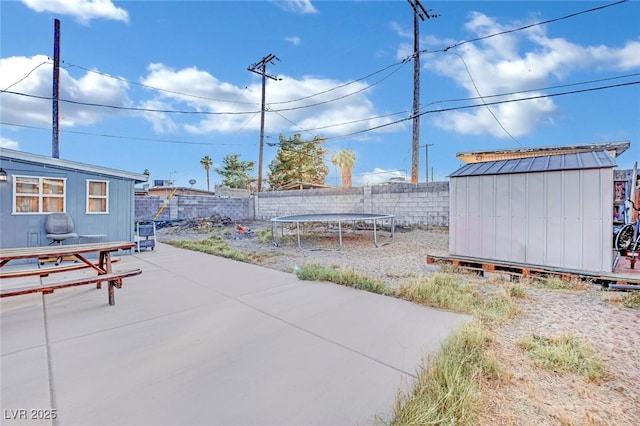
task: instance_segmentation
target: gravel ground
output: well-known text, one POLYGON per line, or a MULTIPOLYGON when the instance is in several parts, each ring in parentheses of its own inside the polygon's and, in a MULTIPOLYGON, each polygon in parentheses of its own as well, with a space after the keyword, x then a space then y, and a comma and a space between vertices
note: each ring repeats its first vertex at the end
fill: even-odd
MULTIPOLYGON (((493 340, 491 348, 503 368, 504 379, 484 385, 485 414, 478 424, 505 425, 636 425, 640 417, 640 310, 621 307, 621 293, 600 290, 587 286, 582 290, 569 291, 545 290, 525 284, 527 295, 517 301, 519 312, 515 318, 503 324, 491 325, 493 340), (592 348, 606 364, 606 378, 594 382, 569 374, 558 374, 537 368, 517 346, 520 340, 532 334, 548 337, 570 333, 592 348)), ((392 243, 375 247, 371 230, 349 230, 345 232, 342 250, 305 251, 297 248, 295 232, 286 230, 283 237, 278 233, 278 247, 269 241, 261 241, 258 235, 271 228, 269 221, 242 222, 243 234, 233 224, 217 229, 225 233, 229 245, 244 252, 260 254, 263 266, 289 272, 295 267, 312 263, 326 266, 353 269, 370 276, 375 276, 394 286, 406 280, 434 273, 435 268, 425 264, 426 254, 448 254, 448 233, 446 229, 397 229, 392 243)), ((178 226, 159 229, 157 237, 158 241, 207 238, 211 228, 178 226)), ((307 228, 302 242, 303 246, 337 247, 337 232, 307 228)), ((465 274, 464 279, 485 294, 504 290, 513 284, 496 276, 489 279, 465 274)), ((389 242, 390 232, 379 231, 378 243, 389 242)))

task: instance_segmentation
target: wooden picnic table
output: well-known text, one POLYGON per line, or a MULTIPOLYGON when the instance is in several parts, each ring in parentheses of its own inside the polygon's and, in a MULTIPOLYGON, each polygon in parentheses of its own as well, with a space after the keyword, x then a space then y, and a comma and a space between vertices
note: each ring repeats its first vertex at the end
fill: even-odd
POLYGON ((0 290, 0 297, 5 297, 36 292, 41 292, 45 294, 51 293, 56 289, 95 283, 99 290, 103 281, 109 281, 109 305, 115 305, 114 288, 121 288, 123 278, 140 274, 142 270, 138 269, 122 272, 113 272, 111 252, 130 249, 136 246, 134 242, 117 241, 115 242, 108 242, 30 247, 0 249, 0 279, 35 276, 42 277, 53 273, 62 272, 78 269, 90 268, 96 271, 98 275, 91 277, 83 277, 78 279, 51 284, 28 287, 5 289, 0 290), (22 259, 39 259, 54 258, 60 259, 68 257, 75 259, 83 263, 79 265, 64 266, 49 268, 36 268, 8 271, 2 270, 9 262, 22 259), (89 253, 98 253, 98 261, 94 262, 86 258, 89 253))

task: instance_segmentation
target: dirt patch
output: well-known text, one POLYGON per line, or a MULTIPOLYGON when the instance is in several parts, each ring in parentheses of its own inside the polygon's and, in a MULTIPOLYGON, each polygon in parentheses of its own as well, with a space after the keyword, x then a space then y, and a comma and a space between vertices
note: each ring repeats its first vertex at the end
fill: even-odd
MULTIPOLYGON (((525 297, 515 298, 519 311, 517 317, 503 324, 489 326, 494 340, 490 349, 501 365, 504 374, 500 379, 483 383, 484 413, 477 423, 496 425, 624 425, 637 424, 640 414, 640 310, 624 308, 621 303, 623 293, 603 291, 596 287, 586 286, 580 290, 546 290, 524 283, 525 297), (570 333, 594 350, 606 365, 606 376, 595 383, 568 373, 555 373, 536 367, 517 344, 531 334, 550 337, 570 333)), ((238 224, 234 223, 196 227, 166 227, 158 230, 157 241, 206 238, 213 232, 222 233, 232 247, 244 252, 265 255, 263 266, 289 272, 295 267, 311 263, 354 270, 383 280, 394 287, 405 280, 434 273, 434 267, 426 265, 426 254, 446 254, 448 250, 448 232, 444 229, 396 229, 393 243, 374 247, 371 229, 345 229, 342 250, 305 251, 298 248, 295 231, 287 229, 283 237, 278 233, 278 247, 265 234, 272 229, 269 221, 249 221, 238 224)), ((301 244, 305 247, 314 246, 337 247, 337 233, 330 229, 306 229, 301 244)), ((508 289, 513 283, 500 277, 486 278, 465 274, 466 281, 485 295, 508 289)), ((389 242, 389 232, 379 231, 379 243, 389 242)))

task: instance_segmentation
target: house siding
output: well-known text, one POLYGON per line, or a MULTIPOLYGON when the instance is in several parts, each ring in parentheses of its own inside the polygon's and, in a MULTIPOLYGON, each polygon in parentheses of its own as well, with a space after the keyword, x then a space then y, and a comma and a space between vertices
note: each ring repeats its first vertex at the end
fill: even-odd
MULTIPOLYGON (((12 158, 0 157, 0 165, 8 174, 7 182, 0 184, 0 226, 2 231, 0 241, 2 248, 46 245, 51 242, 46 237, 44 226, 47 213, 13 214, 13 184, 15 175, 24 176, 66 178, 65 210, 73 219, 76 233, 80 235, 89 234, 103 234, 103 241, 134 241, 134 180, 129 178, 84 170, 77 170, 67 167, 60 167, 12 158), (105 214, 87 214, 86 186, 88 180, 109 180, 109 212, 105 214)), ((74 239, 74 243, 79 241, 74 239)))

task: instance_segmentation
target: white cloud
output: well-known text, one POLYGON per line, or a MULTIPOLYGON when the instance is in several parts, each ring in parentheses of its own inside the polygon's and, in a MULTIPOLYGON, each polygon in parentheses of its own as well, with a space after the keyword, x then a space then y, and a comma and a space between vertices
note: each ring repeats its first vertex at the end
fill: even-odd
POLYGON ((37 12, 48 12, 63 15, 69 15, 74 17, 81 23, 86 25, 93 19, 108 19, 129 22, 129 17, 127 11, 114 5, 111 0, 21 0, 25 5, 37 12))
MULTIPOLYGON (((423 66, 432 72, 454 80, 458 86, 464 89, 469 97, 487 96, 504 93, 513 93, 548 86, 567 79, 574 73, 583 69, 628 71, 640 66, 640 42, 630 41, 620 48, 605 46, 582 46, 565 39, 548 37, 545 26, 538 26, 527 30, 502 35, 467 44, 438 55, 428 55, 423 58, 423 66)), ((501 138, 523 136, 534 132, 537 127, 553 123, 553 118, 560 112, 552 98, 541 98, 534 100, 506 103, 490 107, 496 118, 484 107, 441 114, 434 118, 434 123, 440 127, 457 133, 478 135, 487 134, 501 138), (501 125, 510 133, 508 134, 502 129, 501 125)), ((474 11, 464 28, 472 34, 468 38, 480 37, 523 25, 529 22, 499 23, 496 19, 474 11)), ((440 48, 456 44, 450 40, 431 37, 420 39, 428 47, 440 48)), ((407 42, 398 47, 397 57, 404 58, 411 54, 411 47, 407 42)), ((499 99, 495 98, 486 101, 508 100, 545 94, 531 92, 524 95, 514 95, 499 99)), ((398 29, 398 35, 405 35, 405 31, 398 29)))
POLYGON ((302 45, 301 44, 302 42, 300 37, 296 36, 291 36, 293 37, 285 37, 284 39, 289 42, 296 46, 302 45))
POLYGON ((318 12, 310 0, 269 0, 275 4, 282 9, 286 11, 298 14, 313 14, 318 12))
MULTIPOLYGON (((279 81, 267 80, 267 112, 265 118, 265 131, 272 134, 287 133, 303 133, 305 137, 342 135, 392 122, 390 118, 370 118, 378 115, 366 93, 366 84, 358 82, 342 87, 344 82, 307 76, 300 79, 283 75, 279 81)), ((243 130, 259 130, 260 124, 262 82, 258 76, 248 87, 235 86, 219 80, 207 72, 193 67, 176 70, 161 64, 152 64, 149 68, 149 74, 142 80, 143 84, 165 90, 154 93, 155 97, 175 109, 205 111, 211 114, 192 116, 195 120, 182 125, 188 132, 196 134, 237 132, 243 130), (199 97, 183 95, 183 93, 195 94, 199 97)), ((183 119, 174 115, 174 120, 183 119)), ((156 117, 147 117, 153 121, 156 117)), ((379 131, 391 131, 384 128, 379 131)))
MULTIPOLYGON (((37 126, 50 126, 51 122, 52 61, 42 54, 31 57, 12 57, 0 59, 0 87, 5 88, 10 87, 10 91, 18 94, 5 93, 0 96, 0 103, 3 121, 14 124, 37 126)), ((92 72, 87 72, 79 78, 72 77, 67 69, 60 68, 59 97, 61 101, 59 105, 60 123, 62 127, 94 124, 108 116, 129 113, 116 109, 109 109, 77 104, 66 101, 80 102, 100 105, 129 106, 130 102, 127 93, 128 86, 125 82, 92 72)))
POLYGON ((375 185, 395 181, 406 182, 411 180, 404 171, 394 170, 387 170, 379 168, 374 168, 374 170, 370 172, 366 172, 359 176, 355 177, 354 184, 358 186, 369 185, 375 185))
POLYGON ((0 148, 11 149, 18 150, 19 146, 18 142, 8 138, 0 136, 0 148))

